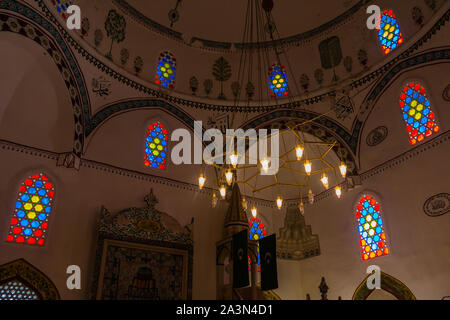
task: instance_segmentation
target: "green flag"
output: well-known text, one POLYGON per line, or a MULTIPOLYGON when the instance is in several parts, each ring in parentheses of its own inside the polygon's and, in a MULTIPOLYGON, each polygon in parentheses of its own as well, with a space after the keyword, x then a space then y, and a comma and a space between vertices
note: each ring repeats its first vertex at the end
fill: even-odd
POLYGON ((276 238, 275 234, 270 236, 265 237, 259 240, 260 255, 261 271, 261 290, 270 290, 278 288, 277 270, 276 253, 276 238))
POLYGON ((233 288, 239 288, 249 286, 248 260, 248 240, 247 229, 233 235, 232 242, 233 273, 233 288))

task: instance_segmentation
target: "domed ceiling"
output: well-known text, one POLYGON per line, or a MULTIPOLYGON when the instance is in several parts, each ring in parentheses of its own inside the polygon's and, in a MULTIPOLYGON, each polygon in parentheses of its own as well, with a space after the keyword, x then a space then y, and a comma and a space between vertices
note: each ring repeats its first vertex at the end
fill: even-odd
MULTIPOLYGON (((128 4, 150 19, 166 27, 171 27, 172 22, 169 15, 175 8, 178 13, 178 21, 174 22, 172 28, 190 37, 194 37, 221 42, 242 42, 242 36, 244 28, 248 1, 240 0, 180 0, 154 0, 150 1, 134 0, 125 0, 128 4)), ((355 0, 337 0, 333 1, 325 0, 312 1, 285 0, 281 1, 274 1, 274 6, 272 14, 279 33, 281 37, 289 37, 315 28, 332 20, 345 12, 361 1, 355 0)), ((115 1, 118 5, 126 3, 122 1, 115 1)))

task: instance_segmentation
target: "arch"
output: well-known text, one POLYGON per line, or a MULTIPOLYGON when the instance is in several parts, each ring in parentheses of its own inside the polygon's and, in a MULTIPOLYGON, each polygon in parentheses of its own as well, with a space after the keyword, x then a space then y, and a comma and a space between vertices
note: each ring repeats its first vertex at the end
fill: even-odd
POLYGON ((7 237, 7 242, 24 243, 31 245, 43 246, 46 240, 49 218, 51 212, 55 194, 55 189, 53 184, 42 172, 28 177, 20 186, 15 205, 14 213, 12 215, 9 230, 7 237))
POLYGON ((173 89, 175 85, 176 75, 176 58, 170 51, 165 51, 160 53, 156 67, 156 72, 155 79, 155 83, 165 88, 173 89))
POLYGON ((396 17, 392 10, 386 10, 381 14, 380 29, 378 32, 378 38, 384 54, 387 55, 396 48, 403 43, 404 39, 402 34, 396 17))
MULTIPOLYGON (((60 298, 59 292, 53 282, 43 273, 24 259, 19 259, 0 266, 0 291, 7 292, 4 286, 14 281, 23 288, 28 288, 34 292, 39 300, 59 300, 60 298)), ((0 296, 0 300, 2 300, 1 294, 0 296)))
POLYGON ((381 205, 374 196, 365 193, 356 204, 355 213, 357 224, 357 229, 360 236, 360 243, 362 259, 364 261, 389 254, 390 250, 387 244, 386 235, 384 228, 384 223, 382 215, 381 205))
MULTIPOLYGON (((388 274, 381 272, 381 289, 382 289, 390 293, 398 299, 401 300, 416 300, 415 296, 407 286, 399 280, 388 274)), ((369 296, 375 289, 369 289, 367 286, 367 280, 372 275, 368 275, 360 284, 355 291, 353 295, 352 300, 366 300, 369 296)))
POLYGON ((400 101, 399 101, 409 138, 410 144, 414 145, 419 142, 421 142, 426 138, 431 136, 431 135, 440 131, 435 114, 432 109, 431 103, 427 97, 425 88, 418 82, 411 81, 403 87, 402 93, 400 95, 400 101))
POLYGON ((168 150, 168 132, 164 125, 161 122, 157 121, 150 124, 147 129, 147 134, 145 146, 145 156, 144 165, 148 167, 157 168, 164 170, 166 167, 166 161, 168 150))
POLYGON ((289 91, 288 80, 285 66, 278 63, 274 63, 269 69, 268 76, 268 80, 269 90, 272 98, 280 98, 284 96, 287 96, 289 91))

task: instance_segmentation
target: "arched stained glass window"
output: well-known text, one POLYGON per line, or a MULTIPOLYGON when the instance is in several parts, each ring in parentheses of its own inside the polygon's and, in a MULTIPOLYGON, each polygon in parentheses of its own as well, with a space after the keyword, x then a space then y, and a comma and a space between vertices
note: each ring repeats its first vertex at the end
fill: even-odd
MULTIPOLYGON (((253 217, 252 217, 249 222, 249 236, 250 240, 258 240, 264 238, 267 234, 267 230, 266 232, 265 226, 260 219, 253 217)), ((258 271, 260 271, 260 260, 259 245, 257 249, 258 259, 258 271)), ((251 260, 249 255, 248 259, 249 261, 249 267, 250 269, 251 260)))
POLYGON ((166 167, 166 162, 168 139, 168 132, 163 125, 159 122, 154 122, 148 126, 146 142, 145 154, 145 158, 144 165, 148 167, 157 168, 164 170, 166 167))
POLYGON ((410 144, 414 145, 418 142, 420 142, 431 135, 440 131, 440 129, 436 121, 435 115, 432 111, 430 102, 427 97, 425 88, 418 83, 412 82, 405 86, 400 97, 400 104, 403 114, 403 118, 406 124, 406 128, 409 135, 410 144))
POLYGON ((175 84, 176 74, 176 60, 173 54, 167 51, 161 53, 158 60, 156 75, 156 84, 160 85, 167 88, 173 89, 175 84))
POLYGON ((69 6, 72 5, 72 1, 70 0, 52 0, 53 5, 56 7, 57 11, 61 14, 64 19, 67 19, 66 11, 69 6))
POLYGON ((268 80, 269 87, 272 98, 287 96, 289 88, 288 85, 288 81, 285 66, 277 64, 273 64, 269 69, 268 80))
POLYGON ((19 280, 12 280, 0 285, 0 301, 5 300, 39 300, 38 294, 32 289, 27 286, 19 280))
POLYGON ((383 225, 383 220, 381 214, 380 205, 376 199, 369 195, 364 195, 357 204, 356 213, 356 217, 358 224, 358 231, 360 235, 360 244, 362 252, 362 259, 365 261, 379 256, 388 255, 389 251, 386 240, 386 236, 383 225))
POLYGON ((46 176, 41 173, 32 176, 25 180, 20 187, 17 199, 15 205, 15 210, 11 220, 10 229, 7 238, 7 242, 26 243, 32 245, 44 245, 46 239, 49 217, 52 210, 52 206, 55 193, 55 190, 53 185, 46 176))
POLYGON ((397 19, 392 10, 385 10, 381 17, 380 29, 378 33, 379 40, 384 54, 388 54, 389 53, 403 43, 404 39, 399 26, 397 19))

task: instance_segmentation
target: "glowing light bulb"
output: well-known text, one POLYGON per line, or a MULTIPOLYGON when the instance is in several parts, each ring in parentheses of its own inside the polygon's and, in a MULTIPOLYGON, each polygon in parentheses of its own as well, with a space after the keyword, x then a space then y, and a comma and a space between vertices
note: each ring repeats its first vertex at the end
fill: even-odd
POLYGON ((247 210, 248 206, 245 196, 244 198, 243 196, 242 201, 242 205, 244 210, 247 210))
POLYGON ((305 212, 304 208, 304 205, 302 201, 301 201, 299 205, 299 209, 301 214, 304 215, 304 210, 305 212))
POLYGON ((304 149, 302 146, 297 146, 296 149, 296 156, 298 161, 300 161, 301 160, 303 155, 304 149))
POLYGON ((225 175, 227 184, 230 186, 233 180, 233 172, 232 174, 231 170, 228 170, 225 175))
POLYGON ((213 193, 212 200, 212 207, 215 208, 217 204, 218 199, 216 193, 213 193))
POLYGON ((343 178, 345 178, 347 173, 347 167, 345 163, 343 162, 341 162, 341 164, 339 168, 340 170, 340 172, 343 178))
POLYGON ((257 209, 254 205, 251 210, 252 215, 255 219, 257 215, 257 209))
POLYGON ((264 172, 267 172, 269 168, 269 161, 270 160, 265 159, 261 160, 261 167, 264 172))
POLYGON ((308 199, 310 204, 313 204, 314 202, 314 195, 311 189, 309 189, 308 194, 308 199))
POLYGON ((223 200, 224 198, 225 200, 226 194, 226 189, 224 185, 222 185, 219 190, 220 194, 223 200))
POLYGON ((336 186, 338 187, 335 187, 335 191, 336 195, 340 200, 342 194, 342 190, 340 186, 336 186))
POLYGON ((306 174, 309 176, 311 173, 312 169, 312 165, 310 161, 305 161, 304 165, 306 174))
POLYGON ((206 178, 202 175, 204 174, 201 174, 198 180, 199 184, 199 189, 201 190, 205 184, 206 180, 206 178))
POLYGON ((276 203, 278 210, 281 210, 283 204, 283 200, 279 195, 276 200, 276 203))
POLYGON ((231 156, 230 154, 230 162, 235 169, 238 163, 238 157, 234 152, 231 156))
POLYGON ((329 183, 327 175, 324 172, 322 175, 321 181, 325 188, 328 189, 329 187, 329 183))

